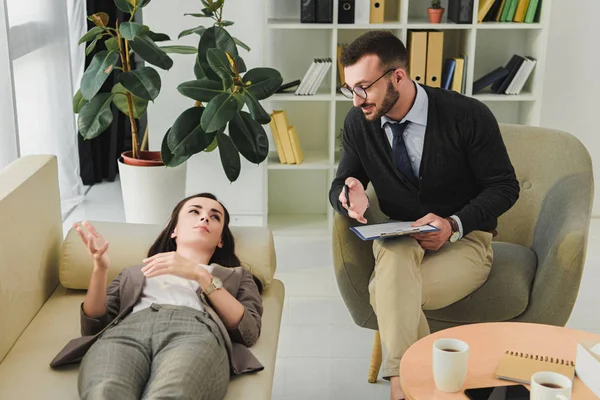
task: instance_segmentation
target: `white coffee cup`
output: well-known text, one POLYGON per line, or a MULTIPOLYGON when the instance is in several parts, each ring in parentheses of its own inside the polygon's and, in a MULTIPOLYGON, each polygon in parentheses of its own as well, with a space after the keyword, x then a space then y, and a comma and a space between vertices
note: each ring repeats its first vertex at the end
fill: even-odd
POLYGON ((438 339, 433 345, 433 372, 435 384, 439 391, 444 392, 451 393, 460 392, 466 378, 470 350, 468 344, 463 341, 456 339, 438 339))
POLYGON ((553 372, 536 372, 531 378, 531 400, 571 400, 572 385, 572 381, 564 375, 553 372))

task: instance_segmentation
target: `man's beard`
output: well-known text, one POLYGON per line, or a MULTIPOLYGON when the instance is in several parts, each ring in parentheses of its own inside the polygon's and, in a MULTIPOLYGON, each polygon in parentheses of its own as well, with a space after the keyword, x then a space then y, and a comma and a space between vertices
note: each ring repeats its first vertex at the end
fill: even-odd
MULTIPOLYGON (((364 114, 366 119, 369 121, 373 121, 378 119, 384 116, 391 110, 398 100, 400 96, 398 91, 393 86, 392 82, 389 82, 384 99, 380 105, 375 107, 375 112, 371 112, 370 114, 364 114)), ((363 109, 370 106, 375 105, 372 103, 366 103, 361 106, 363 109)))

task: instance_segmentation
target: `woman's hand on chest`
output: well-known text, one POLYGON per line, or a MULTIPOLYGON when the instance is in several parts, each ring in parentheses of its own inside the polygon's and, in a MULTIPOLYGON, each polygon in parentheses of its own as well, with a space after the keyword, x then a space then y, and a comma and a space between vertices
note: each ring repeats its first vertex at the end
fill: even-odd
POLYGON ((176 252, 169 252, 165 253, 159 253, 142 261, 146 264, 141 271, 148 278, 168 274, 195 281, 199 283, 202 289, 206 288, 212 282, 212 275, 202 266, 182 256, 176 252))

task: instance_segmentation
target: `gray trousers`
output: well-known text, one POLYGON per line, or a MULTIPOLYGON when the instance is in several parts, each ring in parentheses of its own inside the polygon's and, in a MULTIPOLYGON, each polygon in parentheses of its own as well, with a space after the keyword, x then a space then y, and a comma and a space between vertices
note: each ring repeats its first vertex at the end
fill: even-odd
POLYGON ((150 308, 128 315, 123 321, 108 330, 94 343, 81 362, 78 383, 79 396, 83 399, 97 400, 170 399, 218 400, 224 398, 230 378, 229 362, 223 339, 217 325, 205 313, 186 307, 153 304, 150 308))

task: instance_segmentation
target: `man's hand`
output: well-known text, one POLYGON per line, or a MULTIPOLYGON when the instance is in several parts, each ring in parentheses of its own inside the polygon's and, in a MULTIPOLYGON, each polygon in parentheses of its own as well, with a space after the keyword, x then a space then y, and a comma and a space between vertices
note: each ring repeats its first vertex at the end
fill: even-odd
POLYGON ((350 177, 345 180, 345 184, 348 186, 349 190, 348 196, 350 204, 347 203, 346 198, 345 188, 343 188, 338 199, 346 210, 348 210, 348 216, 366 225, 367 221, 364 217, 364 213, 368 207, 369 202, 362 184, 357 178, 350 177))
POLYGON ((165 253, 159 253, 142 261, 147 265, 141 269, 147 278, 168 274, 174 275, 185 279, 197 281, 204 290, 212 280, 212 275, 206 269, 199 265, 175 252, 169 252, 165 253))
POLYGON ((436 227, 440 229, 439 231, 409 235, 417 240, 421 247, 426 250, 437 250, 443 246, 448 240, 452 232, 451 224, 447 220, 432 213, 430 213, 411 224, 413 227, 426 225, 428 224, 436 227))

